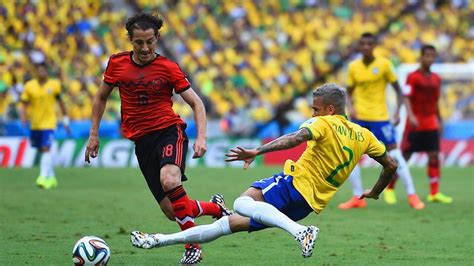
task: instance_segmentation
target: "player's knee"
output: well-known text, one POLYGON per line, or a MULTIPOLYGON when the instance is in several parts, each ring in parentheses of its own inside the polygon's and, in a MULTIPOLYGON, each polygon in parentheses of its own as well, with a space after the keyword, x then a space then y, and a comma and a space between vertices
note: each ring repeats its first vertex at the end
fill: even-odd
POLYGON ((234 201, 234 206, 233 204, 234 209, 238 214, 243 215, 245 216, 244 211, 245 209, 249 207, 249 203, 254 200, 251 197, 247 196, 241 196, 234 201))
POLYGON ((180 185, 181 183, 181 173, 179 167, 178 167, 174 165, 166 165, 160 169, 160 180, 164 190, 168 191, 180 185))
POLYGON ((430 152, 429 154, 428 152, 428 156, 429 164, 435 164, 439 162, 439 160, 438 153, 434 153, 430 152))

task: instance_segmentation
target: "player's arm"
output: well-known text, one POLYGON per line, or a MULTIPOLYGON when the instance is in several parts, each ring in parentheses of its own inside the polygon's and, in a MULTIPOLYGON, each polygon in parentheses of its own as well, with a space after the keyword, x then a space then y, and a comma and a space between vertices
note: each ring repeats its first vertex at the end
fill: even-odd
POLYGON ((379 178, 372 189, 366 191, 362 194, 360 198, 369 198, 378 199, 380 194, 386 187, 392 179, 396 171, 398 166, 395 160, 391 157, 385 152, 384 155, 377 157, 373 157, 374 161, 375 160, 383 166, 382 172, 380 174, 379 178))
POLYGON ((59 93, 56 97, 58 104, 60 108, 61 112, 63 116, 63 125, 68 133, 68 134, 70 133, 70 129, 69 124, 70 124, 70 120, 68 116, 66 107, 64 102, 60 94, 59 93))
POLYGON ((444 123, 441 115, 439 105, 437 105, 436 108, 437 109, 436 112, 439 124, 439 134, 441 138, 444 132, 444 126, 443 122, 444 123))
POLYGON ((184 100, 192 109, 197 128, 197 137, 195 142, 193 146, 194 153, 193 158, 199 158, 203 156, 207 150, 206 145, 206 113, 204 105, 202 101, 192 88, 190 88, 179 94, 184 100))
POLYGON ((404 102, 407 112, 408 119, 411 125, 415 128, 419 126, 418 120, 415 115, 413 111, 413 110, 409 96, 404 96, 404 102))
POLYGON ((397 80, 391 83, 391 84, 395 91, 397 100, 396 109, 394 113, 393 122, 396 126, 400 121, 400 117, 399 116, 400 110, 402 103, 405 103, 406 106, 406 99, 403 97, 401 88, 397 80))
POLYGON ((282 136, 276 139, 257 148, 251 149, 246 149, 239 147, 229 150, 233 153, 226 154, 227 159, 226 160, 227 162, 238 161, 245 161, 244 169, 247 169, 249 165, 253 162, 256 156, 266 153, 274 151, 283 150, 289 149, 297 146, 302 143, 306 141, 311 140, 312 136, 310 131, 306 128, 302 128, 297 131, 282 136))
POLYGON ((20 101, 19 110, 19 114, 20 120, 23 126, 26 126, 27 122, 26 111, 29 104, 29 102, 22 100, 20 101))
POLYGON ((353 104, 353 100, 352 95, 354 91, 354 86, 348 86, 346 87, 347 91, 347 96, 346 100, 347 106, 349 113, 349 117, 353 119, 357 118, 356 117, 356 113, 353 104))
POLYGON ((91 124, 91 128, 90 130, 88 143, 86 148, 85 157, 86 162, 90 163, 90 157, 94 158, 97 156, 100 144, 99 139, 98 133, 100 122, 102 118, 106 105, 107 100, 112 91, 114 87, 112 84, 107 84, 103 80, 98 91, 94 97, 92 107, 91 124))

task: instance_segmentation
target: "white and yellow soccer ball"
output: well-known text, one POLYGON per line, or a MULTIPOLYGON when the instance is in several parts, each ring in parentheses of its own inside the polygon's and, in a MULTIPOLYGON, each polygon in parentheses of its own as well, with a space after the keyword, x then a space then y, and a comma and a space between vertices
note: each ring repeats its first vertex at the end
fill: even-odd
POLYGON ((109 260, 110 256, 110 249, 106 242, 102 239, 98 237, 94 236, 85 236, 76 242, 73 249, 72 254, 72 260, 75 265, 106 265, 109 260))

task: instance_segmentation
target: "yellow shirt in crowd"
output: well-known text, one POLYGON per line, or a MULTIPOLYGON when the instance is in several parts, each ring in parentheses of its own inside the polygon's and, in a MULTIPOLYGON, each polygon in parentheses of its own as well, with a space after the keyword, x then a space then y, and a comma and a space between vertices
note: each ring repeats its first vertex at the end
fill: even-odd
POLYGON ((352 95, 352 99, 354 103, 354 108, 356 112, 356 119, 367 121, 385 121, 389 120, 389 115, 386 100, 386 90, 387 84, 398 80, 391 62, 387 59, 382 57, 376 57, 374 61, 369 65, 365 65, 362 61, 362 59, 355 60, 349 64, 348 71, 348 86, 354 88, 352 95))
POLYGON ((293 183, 295 187, 315 212, 319 213, 326 206, 337 190, 348 178, 353 169, 358 163, 363 154, 367 154, 372 157, 378 157, 383 155, 386 151, 385 146, 368 130, 356 124, 351 122, 344 115, 335 115, 331 116, 323 116, 311 118, 302 124, 299 128, 307 128, 311 133, 312 139, 307 142, 307 147, 296 163, 291 160, 286 160, 284 168, 284 174, 294 176, 293 183))
POLYGON ((32 130, 39 130, 56 129, 57 121, 55 111, 58 96, 61 91, 61 85, 59 80, 55 79, 49 79, 42 85, 35 79, 34 79, 27 82, 21 95, 21 101, 28 103, 27 115, 30 121, 32 130))

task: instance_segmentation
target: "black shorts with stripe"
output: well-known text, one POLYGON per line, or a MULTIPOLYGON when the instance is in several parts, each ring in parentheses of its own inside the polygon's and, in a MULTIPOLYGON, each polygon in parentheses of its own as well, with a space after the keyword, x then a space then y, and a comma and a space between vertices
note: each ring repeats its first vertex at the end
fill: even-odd
POLYGON ((401 146, 402 152, 419 152, 440 151, 440 138, 438 130, 422 131, 415 131, 405 130, 401 146))
POLYGON ((135 153, 137 157, 140 169, 145 178, 150 190, 158 203, 165 197, 165 191, 164 191, 160 181, 160 169, 167 164, 173 164, 180 167, 182 176, 181 180, 186 182, 187 178, 185 175, 185 164, 188 147, 188 138, 185 131, 186 125, 175 124, 169 127, 148 133, 135 141, 135 153))

